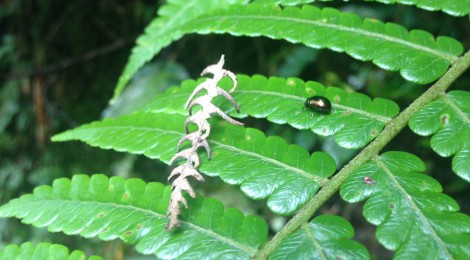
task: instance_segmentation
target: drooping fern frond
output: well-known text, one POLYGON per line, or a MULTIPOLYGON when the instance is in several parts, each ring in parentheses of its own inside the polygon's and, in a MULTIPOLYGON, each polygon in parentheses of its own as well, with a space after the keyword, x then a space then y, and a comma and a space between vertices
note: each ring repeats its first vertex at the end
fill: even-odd
POLYGON ((197 17, 211 12, 216 9, 223 9, 232 4, 244 4, 248 0, 168 0, 166 5, 163 5, 158 11, 158 17, 152 20, 149 25, 145 28, 145 34, 141 35, 137 40, 137 45, 132 49, 132 53, 126 66, 120 77, 113 96, 112 103, 119 96, 127 83, 137 71, 141 67, 155 56, 164 47, 168 45, 173 41, 181 38, 184 34, 178 29, 184 24, 190 22, 197 17))
POLYGON ((465 259, 469 254, 468 250, 470 242, 470 216, 456 212, 459 208, 458 204, 450 197, 442 193, 442 187, 436 180, 422 173, 425 169, 424 163, 417 157, 411 154, 402 152, 386 152, 370 162, 363 165, 348 178, 342 186, 340 192, 342 198, 349 202, 356 202, 367 200, 363 208, 363 214, 370 223, 378 226, 376 236, 379 242, 389 250, 396 250, 394 257, 398 259, 407 259, 411 258, 426 259, 434 258, 445 259, 465 259))
MULTIPOLYGON (((380 98, 371 99, 365 95, 358 93, 347 93, 341 89, 333 87, 326 88, 319 83, 310 81, 306 82, 296 78, 285 79, 273 77, 268 79, 262 76, 247 77, 246 75, 237 75, 239 86, 237 92, 232 94, 241 107, 240 112, 232 115, 236 117, 252 116, 258 118, 266 118, 272 122, 280 124, 288 124, 298 129, 310 129, 317 134, 324 136, 334 136, 337 143, 342 147, 355 149, 362 148, 381 132, 385 124, 398 114, 400 108, 392 101, 380 98), (303 109, 306 98, 317 95, 325 96, 332 102, 333 112, 327 116, 312 113, 303 109)), ((199 82, 188 80, 183 82, 181 87, 169 89, 166 93, 157 96, 141 110, 146 111, 185 114, 181 106, 199 82)), ((225 111, 234 111, 231 107, 223 102, 213 101, 225 111)), ((222 81, 220 86, 229 87, 230 82, 222 81)))
POLYGON ((338 216, 330 215, 322 215, 315 218, 310 222, 305 224, 297 231, 284 240, 269 259, 275 260, 280 259, 366 259, 370 258, 369 253, 365 247, 359 243, 351 239, 354 234, 354 230, 350 223, 338 216))
MULTIPOLYGON (((241 185, 241 190, 250 197, 256 199, 268 199, 267 203, 269 208, 276 213, 286 215, 294 212, 308 201, 336 170, 335 162, 328 154, 321 152, 314 153, 310 155, 307 150, 297 145, 288 145, 281 137, 266 137, 262 132, 256 129, 239 127, 224 123, 211 121, 211 136, 208 140, 211 150, 211 160, 201 156, 201 165, 199 170, 209 176, 219 176, 224 182, 234 185, 241 185)), ((113 119, 108 119, 81 126, 53 137, 53 141, 62 141, 79 140, 98 147, 143 155, 161 160, 167 164, 172 157, 179 140, 186 133, 180 128, 185 120, 184 116, 173 114, 141 112, 113 119)))
POLYGON ((455 154, 452 161, 452 167, 454 172, 459 176, 470 183, 470 92, 454 90, 448 93, 437 100, 427 105, 413 116, 409 123, 411 130, 420 135, 425 136, 433 135, 430 143, 433 150, 441 156, 447 157, 455 154))
POLYGON ((233 35, 263 36, 275 39, 282 39, 294 43, 300 43, 317 48, 328 48, 335 51, 344 52, 357 59, 365 61, 371 61, 381 68, 393 71, 399 71, 404 78, 411 81, 423 84, 431 82, 442 76, 449 66, 454 62, 463 51, 462 45, 457 41, 449 37, 441 36, 435 39, 430 33, 420 30, 409 31, 400 25, 391 23, 383 23, 376 20, 362 19, 355 14, 343 12, 330 8, 326 8, 322 10, 312 6, 292 7, 281 9, 263 5, 253 4, 244 6, 236 5, 220 4, 220 9, 209 4, 203 13, 189 13, 188 17, 176 23, 172 23, 170 17, 176 16, 181 12, 174 14, 169 11, 175 11, 184 8, 173 3, 165 9, 169 12, 161 12, 162 17, 155 20, 149 25, 144 35, 139 38, 115 90, 115 98, 128 81, 141 66, 157 54, 166 45, 188 33, 229 33, 233 35))
POLYGON ((8 245, 3 248, 0 252, 0 260, 23 259, 58 259, 81 260, 100 260, 104 258, 97 256, 93 256, 87 257, 85 253, 79 250, 75 250, 70 253, 68 249, 64 246, 59 244, 53 244, 44 242, 34 245, 30 242, 25 242, 19 246, 17 245, 8 245))
MULTIPOLYGON (((441 10, 446 13, 455 16, 462 16, 470 14, 470 1, 468 0, 428 0, 365 0, 365 1, 385 3, 386 4, 394 4, 396 3, 408 5, 414 5, 420 8, 431 11, 436 11, 441 10)), ((302 4, 306 4, 316 2, 330 2, 334 0, 255 0, 254 2, 258 3, 269 4, 279 4, 285 6, 294 6, 302 4)), ((344 0, 345 2, 348 0, 344 0)))
POLYGON ((170 187, 157 183, 146 183, 139 179, 126 180, 121 177, 108 177, 98 174, 91 177, 84 175, 74 175, 72 180, 63 178, 55 180, 52 186, 41 186, 35 189, 33 194, 27 194, 0 207, 0 217, 16 217, 29 224, 40 227, 47 227, 50 232, 63 232, 70 235, 77 234, 87 238, 96 237, 102 240, 110 240, 118 238, 134 246, 137 251, 143 254, 153 254, 162 259, 184 258, 199 259, 207 258, 214 259, 221 255, 228 256, 239 259, 249 259, 256 251, 257 247, 267 239, 267 225, 260 218, 253 216, 245 216, 237 209, 224 209, 221 203, 213 199, 204 199, 200 197, 189 201, 191 212, 184 211, 180 219, 182 227, 181 232, 173 233, 164 230, 167 222, 166 212, 170 195, 170 187))

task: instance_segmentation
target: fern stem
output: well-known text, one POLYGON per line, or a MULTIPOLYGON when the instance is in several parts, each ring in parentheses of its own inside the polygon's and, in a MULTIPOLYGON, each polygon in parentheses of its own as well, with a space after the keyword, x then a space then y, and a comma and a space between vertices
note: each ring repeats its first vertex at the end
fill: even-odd
POLYGON ((259 250, 257 255, 255 255, 255 259, 267 259, 281 243, 286 238, 298 229, 312 217, 316 212, 329 198, 335 194, 345 180, 357 169, 365 163, 377 156, 382 149, 405 127, 410 119, 415 113, 435 99, 445 94, 445 92, 458 77, 467 70, 470 65, 470 50, 466 54, 456 61, 452 67, 434 84, 400 114, 386 125, 382 133, 345 166, 323 186, 321 190, 302 208, 298 212, 265 246, 259 250))

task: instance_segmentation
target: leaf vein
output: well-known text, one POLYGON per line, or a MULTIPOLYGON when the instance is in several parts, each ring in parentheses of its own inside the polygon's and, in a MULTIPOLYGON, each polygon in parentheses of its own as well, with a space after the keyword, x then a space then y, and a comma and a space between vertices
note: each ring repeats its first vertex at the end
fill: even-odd
POLYGON ((450 253, 442 240, 438 235, 432 226, 423 212, 413 200, 411 195, 399 184, 395 176, 392 172, 382 161, 378 156, 374 159, 377 164, 385 173, 393 183, 395 187, 401 194, 401 196, 406 202, 415 214, 416 218, 423 224, 418 226, 423 230, 426 230, 425 234, 430 234, 436 244, 440 249, 440 251, 444 253, 447 257, 445 258, 451 259, 453 258, 451 253, 450 253))
MULTIPOLYGON (((198 20, 206 24, 212 24, 218 21, 222 21, 232 17, 234 21, 247 20, 264 20, 273 21, 290 22, 323 27, 345 32, 355 33, 363 36, 380 39, 388 42, 395 43, 433 55, 453 63, 459 58, 443 51, 440 51, 402 39, 388 35, 369 31, 363 29, 353 28, 335 24, 328 24, 323 22, 290 17, 254 15, 227 14, 225 15, 217 15, 209 17, 199 18, 198 20)), ((291 39, 285 39, 291 41, 291 39)))
MULTIPOLYGON (((248 155, 248 156, 259 159, 263 161, 268 162, 276 166, 278 166, 287 170, 298 174, 306 178, 311 179, 320 184, 320 186, 324 185, 328 180, 328 179, 313 175, 303 170, 288 165, 271 158, 252 152, 244 150, 212 140, 208 141, 228 150, 234 151, 240 154, 248 155)), ((118 131, 121 129, 132 130, 136 129, 151 132, 160 132, 163 134, 168 134, 177 135, 181 137, 184 135, 180 132, 147 127, 137 126, 100 126, 95 128, 100 131, 105 128, 114 130, 118 131)), ((95 127, 90 126, 85 130, 91 130, 93 131, 95 127)), ((146 152, 151 149, 147 149, 147 151, 143 152, 138 152, 147 155, 146 152)))

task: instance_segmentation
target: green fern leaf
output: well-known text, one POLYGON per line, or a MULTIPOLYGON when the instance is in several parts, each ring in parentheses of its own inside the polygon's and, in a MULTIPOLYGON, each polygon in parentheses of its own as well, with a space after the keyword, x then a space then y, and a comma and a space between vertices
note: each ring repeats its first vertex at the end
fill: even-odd
POLYGON ((156 183, 145 183, 139 179, 126 180, 121 177, 109 177, 99 174, 91 177, 84 175, 75 175, 72 180, 63 178, 54 181, 53 186, 41 186, 35 189, 33 194, 28 194, 13 200, 0 208, 0 216, 21 218, 23 222, 40 227, 47 226, 50 232, 62 231, 67 234, 73 235, 78 234, 86 238, 97 237, 103 240, 121 239, 127 243, 134 244, 137 251, 144 254, 153 254, 163 259, 175 258, 194 259, 216 259, 221 255, 227 255, 234 258, 247 259, 256 252, 256 248, 267 239, 267 226, 260 218, 253 216, 245 216, 236 209, 224 209, 221 203, 213 199, 204 199, 200 197, 190 201, 189 210, 183 210, 181 217, 182 229, 173 233, 164 230, 167 223, 166 210, 168 205, 171 187, 156 183))
POLYGON ((441 0, 437 1, 433 0, 365 0, 368 1, 374 1, 383 3, 388 4, 393 4, 397 3, 409 5, 415 5, 420 8, 427 10, 434 11, 441 10, 444 12, 454 16, 462 16, 470 14, 470 0, 441 0))
POLYGON ((232 4, 244 4, 248 0, 169 0, 167 4, 162 6, 158 11, 158 17, 151 21, 149 25, 145 28, 145 34, 141 35, 136 41, 137 45, 132 49, 132 53, 124 70, 120 77, 111 102, 115 101, 122 91, 127 83, 143 64, 151 59, 164 47, 168 45, 173 41, 182 37, 184 33, 178 29, 184 24, 190 22, 197 17, 208 13, 216 9, 222 9, 227 7, 232 4))
MULTIPOLYGON (((232 94, 239 104, 241 109, 240 113, 231 113, 235 117, 244 117, 248 115, 258 118, 265 118, 274 123, 283 124, 287 123, 292 126, 299 129, 310 129, 319 135, 328 136, 334 135, 337 143, 343 147, 353 149, 362 148, 380 133, 386 123, 399 113, 399 107, 392 101, 380 98, 372 99, 360 93, 348 93, 338 88, 331 87, 327 88, 316 82, 304 82, 297 78, 285 79, 273 77, 268 79, 262 76, 249 77, 242 75, 237 75, 239 83, 237 91, 232 94), (306 98, 315 95, 325 96, 332 102, 333 112, 329 115, 321 115, 305 110, 304 103, 306 98)), ((181 88, 171 88, 164 95, 159 95, 142 109, 145 111, 185 114, 183 106, 189 96, 200 81, 187 80, 183 82, 181 88)), ((227 112, 235 110, 221 98, 213 102, 227 112)), ((229 80, 224 80, 218 84, 225 88, 229 87, 229 80)))
POLYGON ((354 234, 354 230, 350 223, 338 216, 328 215, 323 215, 317 217, 284 240, 269 259, 273 260, 278 259, 369 259, 370 257, 366 248, 356 241, 350 240, 354 234))
MULTIPOLYGON (((371 1, 383 3, 388 4, 394 4, 396 3, 408 5, 414 5, 425 10, 436 11, 440 10, 454 16, 462 16, 470 14, 470 0, 431 0, 364 0, 367 1, 371 1)), ((314 2, 330 2, 333 0, 256 0, 255 3, 272 4, 279 4, 285 6, 293 6, 301 4, 306 4, 314 2)))
MULTIPOLYGON (((221 122, 213 121, 209 141, 211 149, 211 159, 202 156, 200 170, 208 176, 219 176, 224 182, 234 185, 241 185, 241 190, 250 197, 256 199, 268 199, 267 204, 272 211, 279 214, 291 214, 307 202, 335 171, 336 167, 334 160, 326 153, 318 152, 311 155, 302 147, 295 145, 289 145, 282 139, 278 137, 266 137, 262 132, 256 129, 237 127, 221 122)), ((177 144, 181 137, 185 134, 183 128, 185 117, 176 114, 172 115, 161 113, 145 113, 141 112, 115 119, 108 119, 80 127, 53 137, 54 141, 80 140, 93 146, 138 154, 143 154, 151 158, 156 158, 168 163, 176 151, 177 144)))
POLYGON ((253 3, 260 4, 267 4, 276 5, 289 6, 293 6, 315 2, 329 2, 333 0, 330 0, 286 0, 254 0, 253 3))
POLYGON ((431 146, 433 150, 441 156, 447 157, 455 154, 452 161, 452 167, 455 173, 462 178, 470 182, 470 92, 454 90, 450 92, 439 99, 426 106, 416 113, 411 119, 409 123, 410 128, 417 134, 425 136, 434 135, 431 139, 431 146))
MULTIPOLYGON (((404 78, 411 81, 423 84, 431 82, 442 76, 449 66, 454 62, 463 51, 462 45, 457 41, 451 38, 443 36, 435 38, 425 31, 418 30, 408 31, 400 25, 391 23, 385 24, 375 20, 362 20, 357 15, 350 13, 343 13, 331 8, 326 8, 322 10, 312 6, 305 6, 301 9, 294 7, 279 9, 257 4, 253 4, 245 6, 222 4, 213 5, 204 3, 204 12, 194 13, 190 11, 187 17, 175 23, 167 18, 182 15, 184 8, 173 5, 163 10, 174 10, 175 14, 170 11, 159 13, 163 16, 155 20, 147 27, 146 33, 139 38, 116 88, 114 99, 121 91, 127 82, 142 65, 158 53, 164 46, 188 33, 229 33, 233 35, 264 36, 275 39, 282 39, 295 43, 301 42, 308 46, 319 48, 328 48, 335 51, 345 52, 357 59, 366 61, 371 60, 380 67, 387 70, 399 71, 404 78)), ((202 2, 195 0, 191 2, 202 2)))
POLYGON ((159 22, 160 27, 149 25, 155 30, 147 29, 146 34, 140 37, 117 86, 118 94, 133 74, 148 60, 158 53, 162 47, 186 33, 229 33, 235 35, 257 36, 261 35, 275 39, 284 39, 294 43, 301 42, 306 45, 321 48, 325 47, 337 51, 344 51, 353 57, 362 60, 371 60, 381 68, 394 71, 399 70, 402 76, 411 81, 424 84, 431 82, 442 76, 449 66, 454 62, 463 51, 462 45, 457 41, 451 38, 442 36, 435 40, 430 34, 424 31, 416 30, 409 32, 400 25, 391 23, 385 24, 375 20, 361 20, 357 15, 349 13, 342 13, 334 9, 328 8, 321 10, 312 6, 305 6, 301 9, 290 7, 283 10, 256 4, 244 6, 229 6, 226 10, 216 9, 211 13, 206 13, 190 20, 166 27, 159 22))
POLYGON ((363 214, 370 223, 378 225, 376 236, 381 244, 390 250, 396 250, 395 259, 468 259, 470 255, 469 246, 470 218, 466 215, 457 212, 459 208, 458 204, 451 198, 441 193, 443 188, 437 181, 426 175, 420 173, 426 169, 424 163, 414 155, 402 152, 387 152, 361 167, 348 178, 339 190, 341 195, 347 202, 356 202, 368 199, 363 208, 363 214))
POLYGON ((284 9, 273 8, 260 5, 249 5, 245 7, 239 6, 233 6, 225 10, 217 10, 213 13, 196 19, 190 23, 182 26, 181 31, 203 33, 229 33, 236 35, 256 36, 261 35, 276 39, 284 39, 294 43, 301 42, 309 46, 320 48, 324 47, 340 52, 344 51, 353 57, 362 60, 370 60, 383 69, 395 71, 399 70, 401 74, 405 79, 422 84, 432 82, 444 74, 450 64, 456 61, 458 57, 463 51, 462 45, 457 41, 448 37, 439 37, 435 40, 433 36, 427 32, 420 30, 414 30, 409 32, 401 25, 389 23, 385 24, 376 20, 361 20, 357 15, 350 13, 343 13, 331 8, 326 8, 322 10, 312 6, 304 6, 300 9, 295 7, 288 7, 284 9))
POLYGON ((103 259, 102 257, 94 256, 87 257, 85 253, 81 251, 76 250, 71 253, 69 251, 65 246, 58 244, 45 243, 41 243, 34 245, 30 242, 25 242, 19 246, 15 245, 8 245, 0 251, 0 260, 22 259, 26 260, 33 259, 58 259, 81 260, 87 259, 92 260, 96 260, 103 259))

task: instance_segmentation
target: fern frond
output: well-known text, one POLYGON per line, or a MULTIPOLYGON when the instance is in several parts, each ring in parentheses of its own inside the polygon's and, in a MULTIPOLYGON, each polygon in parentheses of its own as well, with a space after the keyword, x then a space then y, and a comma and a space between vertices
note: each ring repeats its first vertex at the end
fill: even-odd
POLYGON ((235 35, 257 36, 261 35, 275 39, 282 39, 295 43, 300 42, 308 46, 319 48, 327 48, 340 52, 344 52, 360 60, 370 60, 378 66, 386 70, 397 71, 406 79, 421 84, 432 82, 444 74, 450 64, 456 61, 458 57, 463 51, 462 45, 457 41, 451 38, 442 36, 435 39, 430 33, 420 30, 408 31, 400 25, 391 23, 385 24, 379 21, 367 19, 363 20, 355 14, 342 12, 332 8, 326 8, 322 10, 312 6, 304 6, 300 9, 295 7, 288 7, 282 10, 265 6, 252 4, 245 7, 239 6, 233 6, 225 10, 217 10, 210 14, 203 17, 199 17, 188 24, 183 25, 181 29, 186 32, 209 33, 229 33, 235 35))
MULTIPOLYGON (((258 118, 265 118, 274 123, 283 124, 287 123, 297 129, 309 129, 322 136, 334 136, 337 143, 342 147, 355 149, 362 148, 381 132, 385 124, 398 114, 399 108, 397 104, 390 100, 379 98, 372 99, 360 93, 347 93, 341 89, 333 87, 326 88, 319 83, 310 81, 306 82, 296 78, 285 79, 273 77, 268 79, 262 76, 247 77, 246 75, 237 75, 239 86, 233 96, 240 105, 240 113, 231 113, 235 117, 244 117, 248 115, 258 118), (304 109, 305 99, 315 95, 325 96, 331 101, 333 110, 331 114, 327 115, 314 114, 304 109)), ((183 114, 182 105, 199 82, 188 80, 183 82, 181 88, 171 88, 164 94, 157 96, 144 107, 143 111, 174 113, 183 114)), ((215 104, 226 111, 235 110, 220 100, 214 100, 215 104)), ((221 81, 220 85, 227 88, 231 85, 229 81, 221 81)))
POLYGON ((354 230, 350 223, 338 216, 330 215, 322 215, 315 218, 310 222, 305 224, 297 231, 284 240, 278 248, 274 252, 270 259, 274 260, 277 259, 370 259, 369 253, 363 245, 351 239, 354 234, 354 230))
POLYGON ((371 223, 378 226, 376 236, 380 243, 390 250, 397 250, 394 257, 398 259, 407 259, 411 257, 421 259, 437 258, 442 259, 465 259, 470 257, 469 245, 470 219, 467 215, 456 212, 459 208, 458 204, 451 198, 441 193, 443 189, 438 182, 427 175, 421 174, 425 169, 424 163, 417 157, 411 154, 402 152, 388 152, 377 157, 372 161, 363 165, 348 178, 339 190, 341 195, 347 202, 356 202, 368 199, 363 208, 363 213, 366 219, 371 223))
MULTIPOLYGON (((233 126, 222 121, 213 121, 209 142, 211 149, 211 160, 201 157, 201 165, 199 170, 209 176, 219 176, 224 182, 234 185, 241 185, 241 190, 250 197, 256 199, 268 199, 268 207, 274 212, 280 214, 291 214, 307 202, 335 171, 336 167, 334 160, 326 153, 318 152, 311 155, 302 147, 295 145, 289 145, 282 139, 278 137, 266 137, 260 130, 233 126)), ((168 163, 175 151, 179 140, 185 133, 181 127, 185 120, 184 116, 173 114, 141 112, 115 119, 106 119, 100 122, 95 122, 63 133, 53 137, 54 141, 80 140, 93 146, 138 154, 143 154, 151 158, 156 158, 168 163)))
POLYGON ((58 244, 45 243, 45 242, 34 245, 30 242, 25 242, 19 246, 12 244, 7 246, 0 250, 0 260, 23 259, 58 259, 81 260, 87 259, 90 260, 99 260, 104 258, 97 256, 93 256, 87 257, 85 253, 78 250, 74 250, 71 254, 65 246, 58 244))
MULTIPOLYGON (((155 19, 148 27, 145 34, 139 38, 116 88, 115 97, 119 94, 124 86, 132 76, 143 64, 154 56, 166 45, 188 33, 229 33, 236 36, 244 35, 249 36, 264 36, 275 39, 282 39, 294 43, 300 43, 317 48, 328 48, 335 51, 344 52, 357 59, 372 62, 383 69, 400 72, 405 79, 422 84, 431 82, 442 76, 449 66, 454 62, 463 51, 462 45, 457 41, 449 37, 442 36, 435 38, 427 32, 420 30, 408 31, 400 25, 391 23, 385 24, 379 21, 367 19, 363 20, 355 14, 343 12, 330 8, 326 8, 322 10, 312 6, 304 6, 300 9, 295 7, 280 9, 262 5, 252 4, 245 6, 219 4, 220 8, 204 4, 205 13, 190 13, 188 17, 177 23, 168 22, 168 16, 174 17, 171 12, 165 12, 165 17, 155 19)), ((175 14, 181 14, 180 9, 175 14)))
POLYGON ((408 5, 414 5, 420 8, 431 11, 436 11, 441 10, 446 13, 455 16, 462 16, 470 14, 470 0, 441 0, 437 1, 431 0, 365 0, 368 1, 374 1, 387 4, 394 4, 396 3, 408 5))
POLYGON ((437 100, 429 104, 415 114, 411 119, 409 123, 411 130, 420 135, 425 136, 433 135, 431 139, 431 148, 441 156, 446 157, 454 155, 452 162, 452 168, 457 175, 469 182, 470 182, 470 92, 455 90, 448 93, 437 100))
POLYGON ((253 216, 244 216, 238 209, 224 209, 221 203, 213 199, 197 198, 188 202, 191 211, 183 211, 180 219, 182 227, 180 232, 169 232, 164 229, 167 223, 166 212, 169 201, 171 187, 156 183, 145 183, 139 179, 126 180, 121 177, 109 177, 99 174, 91 177, 84 175, 75 175, 72 180, 63 178, 55 180, 52 186, 41 186, 35 189, 33 194, 27 194, 0 207, 0 217, 18 217, 25 223, 40 227, 47 227, 50 232, 62 232, 72 235, 78 234, 86 238, 97 237, 103 240, 122 239, 125 243, 133 244, 138 252, 145 254, 153 254, 163 259, 175 258, 214 259, 221 255, 244 259, 248 259, 256 252, 256 248, 267 239, 267 226, 260 218, 253 216))
POLYGON ((124 70, 120 77, 114 92, 114 95, 111 101, 114 102, 120 94, 127 83, 132 77, 143 65, 154 57, 164 47, 183 36, 185 33, 179 30, 182 25, 190 22, 199 16, 204 15, 216 9, 223 9, 232 4, 243 4, 247 2, 246 0, 168 0, 166 5, 163 5, 158 11, 158 17, 152 20, 149 25, 145 28, 145 34, 141 35, 136 41, 137 45, 132 49, 132 53, 124 70))
MULTIPOLYGON (((455 16, 462 16, 470 14, 470 0, 441 0, 437 1, 433 0, 365 0, 365 1, 385 3, 386 4, 395 4, 397 3, 407 5, 414 5, 420 8, 431 11, 437 11, 441 10, 446 13, 455 16)), ((333 0, 256 0, 255 3, 272 4, 279 4, 285 6, 293 6, 302 4, 306 4, 314 2, 330 2, 333 0)))

